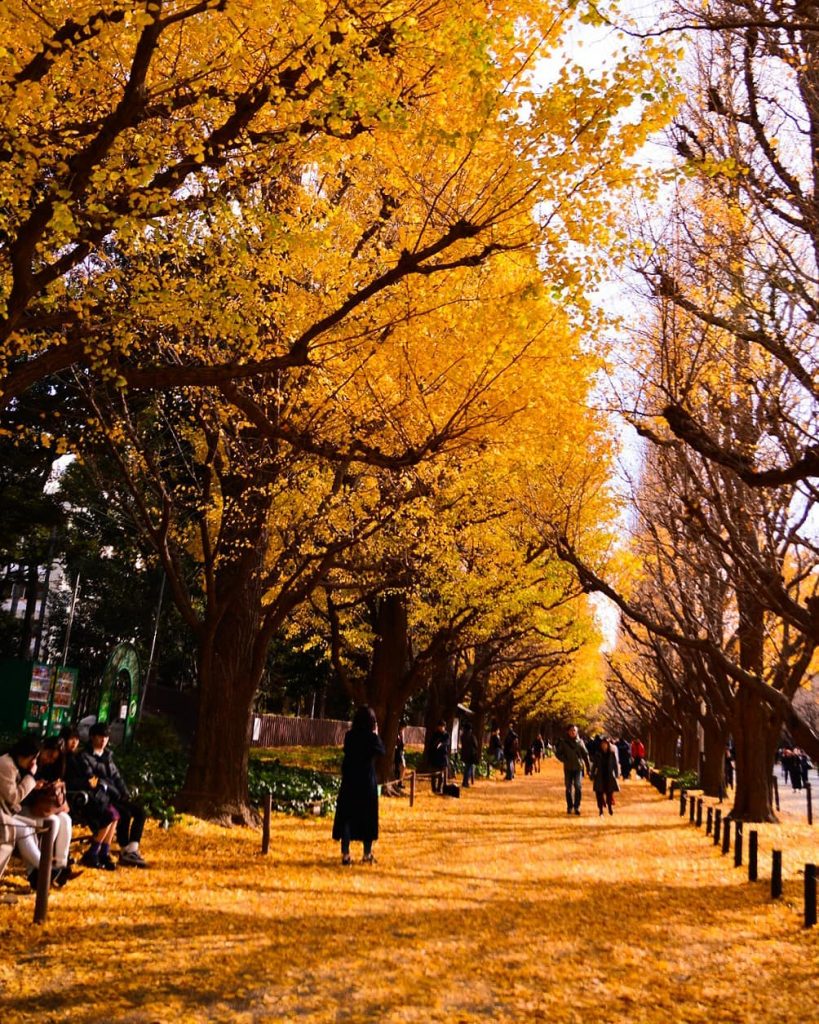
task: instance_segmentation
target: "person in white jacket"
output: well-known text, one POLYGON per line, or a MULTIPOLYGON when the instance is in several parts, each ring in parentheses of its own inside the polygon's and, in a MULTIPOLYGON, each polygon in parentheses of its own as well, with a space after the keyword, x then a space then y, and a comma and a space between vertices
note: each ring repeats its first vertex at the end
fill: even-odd
MULTIPOLYGON (((47 820, 33 817, 22 808, 23 801, 37 788, 42 788, 43 784, 36 781, 37 761, 39 746, 37 740, 30 736, 22 736, 6 754, 0 758, 0 810, 5 816, 6 828, 13 828, 18 852, 29 868, 28 877, 32 888, 36 888, 40 861, 40 851, 36 835, 36 826, 47 820)), ((71 820, 69 814, 58 814, 54 853, 53 880, 59 883, 62 874, 66 871, 71 835, 71 820)))

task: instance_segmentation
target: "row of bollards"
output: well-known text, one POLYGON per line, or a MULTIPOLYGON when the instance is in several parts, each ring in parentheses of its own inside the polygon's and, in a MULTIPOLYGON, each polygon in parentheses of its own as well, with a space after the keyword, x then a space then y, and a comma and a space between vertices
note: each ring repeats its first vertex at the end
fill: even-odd
MULTIPOLYGON (((744 833, 742 822, 733 822, 727 817, 723 820, 720 807, 708 806, 705 819, 705 834, 712 837, 713 846, 721 846, 722 855, 730 853, 733 824, 734 848, 734 867, 743 867, 744 845, 744 833)), ((817 872, 815 864, 806 864, 804 871, 804 926, 809 929, 817 924, 817 872)), ((702 797, 694 797, 682 791, 680 795, 680 816, 684 817, 687 809, 690 823, 702 827, 704 802, 702 797)), ((782 851, 773 849, 771 867, 771 899, 779 899, 782 895, 782 851)), ((748 882, 758 882, 758 831, 750 830, 748 837, 748 882)))

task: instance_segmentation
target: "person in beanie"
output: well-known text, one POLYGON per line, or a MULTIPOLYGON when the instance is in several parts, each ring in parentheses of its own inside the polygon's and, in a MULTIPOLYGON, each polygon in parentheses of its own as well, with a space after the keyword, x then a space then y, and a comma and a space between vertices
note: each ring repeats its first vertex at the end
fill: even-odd
POLYGON ((566 735, 558 739, 555 748, 556 757, 562 762, 564 770, 564 777, 567 808, 567 813, 579 815, 582 795, 582 778, 585 770, 588 774, 590 770, 589 756, 585 746, 578 736, 578 730, 575 724, 567 726, 566 735))
MULTIPOLYGON (((148 867, 139 850, 146 818, 144 810, 132 800, 129 790, 114 761, 112 753, 108 747, 110 732, 107 724, 98 722, 91 726, 89 732, 89 750, 82 755, 92 778, 97 780, 96 788, 105 793, 119 817, 116 823, 116 835, 120 850, 119 863, 123 866, 143 868, 148 867)), ((109 850, 101 848, 100 859, 103 863, 109 856, 109 850)))

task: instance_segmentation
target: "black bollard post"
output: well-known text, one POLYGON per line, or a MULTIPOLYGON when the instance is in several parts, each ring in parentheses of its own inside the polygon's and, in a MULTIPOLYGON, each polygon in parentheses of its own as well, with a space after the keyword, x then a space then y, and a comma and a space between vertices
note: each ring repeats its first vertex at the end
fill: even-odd
POLYGON ((782 853, 778 850, 772 850, 772 856, 771 879, 771 899, 779 899, 782 895, 782 853))
POLYGON ((778 781, 776 775, 772 775, 772 785, 775 807, 778 812, 780 809, 780 802, 778 785, 778 781))
POLYGON ((264 856, 269 853, 270 841, 270 829, 272 805, 272 794, 269 789, 264 795, 263 808, 263 824, 262 829, 261 852, 264 856))
POLYGON ((721 836, 721 809, 716 808, 714 814, 714 820, 713 841, 714 845, 719 845, 721 836))
POLYGON ((741 867, 743 863, 743 832, 741 822, 736 822, 735 831, 734 860, 734 867, 741 867))
POLYGON ((804 919, 806 928, 814 927, 817 923, 817 899, 816 868, 815 864, 805 864, 804 887, 804 919))
POLYGON ((685 813, 687 797, 685 790, 680 790, 680 808, 679 813, 682 818, 685 813))
POLYGON ((710 836, 712 834, 713 822, 713 807, 709 805, 707 809, 706 824, 706 836, 710 836))
POLYGON ((752 830, 749 835, 748 866, 748 881, 755 882, 758 878, 758 831, 752 830))
POLYGON ((727 854, 730 850, 731 838, 731 822, 726 819, 723 823, 722 847, 721 851, 723 855, 727 854))
POLYGON ((48 911, 48 904, 51 881, 54 842, 56 837, 58 822, 57 817, 51 817, 45 820, 47 830, 41 839, 40 857, 33 922, 38 925, 46 922, 48 911))
POLYGON ((696 800, 692 795, 689 799, 689 823, 694 824, 695 820, 696 800))
POLYGON ((414 806, 416 791, 416 772, 413 770, 410 774, 410 785, 409 806, 412 807, 414 806))
POLYGON ((809 825, 813 824, 812 792, 811 783, 807 783, 805 789, 806 789, 807 811, 807 820, 809 825))
POLYGON ((697 801, 696 816, 696 827, 699 828, 702 826, 703 818, 703 799, 699 797, 697 801))

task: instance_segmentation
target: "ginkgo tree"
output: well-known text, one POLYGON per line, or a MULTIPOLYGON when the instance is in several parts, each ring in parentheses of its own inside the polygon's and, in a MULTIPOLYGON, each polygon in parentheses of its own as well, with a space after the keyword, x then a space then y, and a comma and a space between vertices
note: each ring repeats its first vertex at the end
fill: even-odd
POLYGON ((606 69, 588 72, 561 53, 562 32, 574 15, 558 5, 413 5, 392 9, 235 3, 125 4, 106 14, 56 3, 45 21, 20 4, 21 29, 4 49, 3 130, 29 140, 0 166, 10 199, 2 214, 5 392, 8 399, 47 373, 70 374, 92 410, 82 455, 103 444, 127 483, 129 509, 165 569, 179 609, 199 639, 200 715, 186 792, 187 806, 207 814, 245 815, 246 718, 271 635, 345 551, 389 523, 406 498, 402 470, 491 439, 492 431, 522 411, 508 378, 541 330, 549 330, 549 307, 565 306, 578 330, 595 330, 585 291, 600 275, 600 247, 619 238, 614 189, 641 174, 632 157, 668 110, 664 53, 652 43, 617 54, 606 69), (547 55, 564 62, 547 86, 538 86, 539 60, 547 55), (192 582, 185 567, 191 557, 200 571, 192 582))

